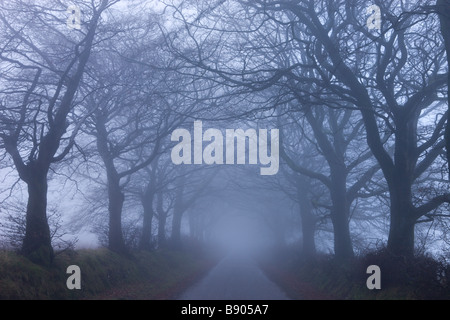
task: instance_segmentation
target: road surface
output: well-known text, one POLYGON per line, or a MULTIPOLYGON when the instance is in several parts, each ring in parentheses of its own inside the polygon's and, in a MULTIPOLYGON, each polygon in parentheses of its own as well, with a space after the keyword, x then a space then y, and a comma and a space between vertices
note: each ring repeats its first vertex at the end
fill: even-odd
POLYGON ((265 275, 255 262, 251 258, 240 255, 233 255, 224 259, 215 267, 202 279, 182 294, 179 298, 181 300, 287 300, 289 299, 283 291, 265 275))

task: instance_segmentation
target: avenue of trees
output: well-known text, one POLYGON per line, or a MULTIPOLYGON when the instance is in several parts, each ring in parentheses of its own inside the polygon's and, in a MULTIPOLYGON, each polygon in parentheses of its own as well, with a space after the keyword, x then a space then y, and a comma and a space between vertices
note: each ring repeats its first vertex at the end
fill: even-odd
POLYGON ((449 245, 447 220, 450 216, 450 126, 449 122, 450 0, 391 1, 333 0, 274 1, 262 0, 177 0, 155 3, 135 0, 124 4, 118 0, 72 1, 70 7, 60 1, 11 0, 0 3, 0 172, 10 172, 2 178, 0 210, 0 231, 9 235, 22 254, 39 263, 49 264, 54 256, 55 236, 49 184, 76 183, 86 202, 75 215, 77 227, 97 229, 101 243, 124 255, 131 249, 182 248, 186 224, 193 239, 206 240, 219 220, 214 203, 224 203, 256 215, 282 244, 300 238, 304 255, 313 257, 318 250, 331 251, 339 261, 351 259, 362 248, 383 242, 392 255, 410 257, 417 251, 419 234, 432 228, 439 243, 449 245), (280 169, 275 176, 259 176, 259 168, 250 166, 178 165, 171 161, 172 133, 177 128, 193 129, 194 120, 202 120, 205 128, 278 128, 280 132, 280 169), (15 205, 18 189, 24 192, 27 206, 15 205), (323 240, 329 234, 332 243, 323 240))

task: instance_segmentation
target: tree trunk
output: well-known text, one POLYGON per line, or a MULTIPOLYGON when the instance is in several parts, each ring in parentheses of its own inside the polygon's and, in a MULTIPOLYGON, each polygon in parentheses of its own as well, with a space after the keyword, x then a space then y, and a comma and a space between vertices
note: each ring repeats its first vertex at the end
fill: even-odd
POLYGON ((95 114, 95 125, 97 132, 96 136, 97 142, 97 147, 99 154, 102 159, 105 166, 107 178, 108 198, 109 226, 108 241, 108 245, 111 250, 120 253, 126 253, 126 246, 123 238, 122 225, 121 221, 123 205, 125 198, 120 185, 120 181, 121 179, 115 167, 114 161, 109 148, 108 135, 106 128, 106 119, 104 114, 102 114, 101 110, 97 110, 95 114))
POLYGON ((189 218, 189 232, 190 238, 196 241, 201 241, 202 237, 202 230, 199 212, 196 212, 190 211, 189 218))
POLYGON ((158 247, 160 248, 164 248, 166 244, 166 240, 165 229, 166 225, 167 217, 164 213, 161 217, 161 215, 159 216, 158 225, 158 247))
POLYGON ((118 181, 113 181, 108 179, 109 213, 109 248, 113 251, 120 253, 125 253, 127 250, 124 242, 122 228, 122 221, 121 221, 123 205, 125 197, 121 190, 120 186, 118 181))
POLYGON ((173 215, 172 226, 171 243, 174 249, 180 249, 182 245, 181 242, 181 226, 183 211, 180 209, 174 209, 173 215))
MULTIPOLYGON (((322 152, 330 168, 331 184, 329 187, 332 203, 331 214, 331 218, 333 226, 334 236, 334 243, 335 259, 344 261, 349 259, 354 256, 349 227, 349 214, 350 206, 347 197, 347 177, 348 171, 345 162, 345 151, 343 133, 342 129, 334 133, 333 143, 332 144, 324 132, 323 122, 320 118, 316 118, 312 112, 308 112, 304 115, 310 124, 322 152)), ((329 114, 330 123, 333 120, 337 122, 336 114, 329 114)))
POLYGON ((398 256, 412 257, 414 254, 414 231, 415 223, 404 214, 406 210, 396 207, 395 209, 391 204, 391 214, 389 235, 388 244, 388 249, 393 255, 398 256))
POLYGON ((182 245, 181 242, 181 227, 182 219, 184 211, 184 200, 183 196, 185 183, 185 178, 183 174, 180 178, 179 185, 177 191, 176 196, 173 213, 172 223, 171 244, 174 249, 180 249, 182 245))
POLYGON ((316 254, 315 237, 315 219, 312 210, 311 202, 307 195, 308 195, 308 187, 302 179, 298 178, 297 181, 298 198, 300 207, 300 212, 302 227, 302 252, 305 257, 311 257, 316 254))
POLYGON ((334 246, 335 256, 337 260, 347 260, 353 258, 354 255, 351 237, 349 227, 349 217, 350 207, 347 200, 346 187, 346 174, 344 168, 331 168, 331 178, 332 182, 331 195, 332 202, 331 217, 334 233, 334 246))
POLYGON ((390 228, 388 242, 388 249, 393 255, 412 257, 414 254, 414 237, 415 215, 415 208, 412 201, 412 191, 413 175, 417 160, 415 153, 417 143, 416 132, 416 121, 412 120, 408 121, 405 116, 403 121, 395 123, 397 127, 395 135, 396 140, 394 157, 395 161, 395 169, 391 176, 387 177, 390 194, 390 228))
POLYGON ((315 221, 311 214, 304 214, 303 209, 300 209, 302 218, 302 245, 303 253, 306 257, 310 257, 315 256, 316 252, 315 239, 315 221))
POLYGON ((408 178, 404 174, 403 170, 398 169, 395 174, 392 185, 390 188, 390 226, 388 242, 388 249, 393 255, 412 257, 414 253, 414 229, 415 225, 414 216, 414 207, 412 203, 411 192, 411 185, 408 178))
POLYGON ((158 215, 158 247, 161 248, 165 247, 166 243, 166 237, 165 230, 167 218, 167 212, 164 211, 164 206, 163 208, 164 202, 163 195, 162 193, 158 193, 157 198, 157 207, 156 207, 158 215))
MULTIPOLYGON (((437 4, 440 21, 441 27, 441 32, 444 40, 447 56, 448 65, 450 66, 450 0, 437 0, 437 4)), ((450 112, 447 116, 447 121, 446 125, 445 134, 446 151, 449 173, 449 181, 450 179, 450 112)), ((450 108, 450 99, 449 90, 447 90, 448 102, 448 108, 450 108)), ((447 89, 450 85, 450 72, 448 72, 448 84, 447 89)))
POLYGON ((154 213, 153 206, 153 201, 154 197, 152 192, 145 194, 142 200, 143 210, 143 228, 139 246, 143 250, 151 250, 152 248, 151 242, 152 238, 152 225, 154 213))
POLYGON ((48 187, 46 175, 47 170, 36 168, 36 170, 30 170, 29 178, 27 179, 28 189, 28 199, 26 217, 26 232, 22 247, 22 253, 32 261, 39 264, 49 265, 53 258, 53 249, 51 243, 50 229, 48 224, 46 212, 47 208, 47 191, 48 187))

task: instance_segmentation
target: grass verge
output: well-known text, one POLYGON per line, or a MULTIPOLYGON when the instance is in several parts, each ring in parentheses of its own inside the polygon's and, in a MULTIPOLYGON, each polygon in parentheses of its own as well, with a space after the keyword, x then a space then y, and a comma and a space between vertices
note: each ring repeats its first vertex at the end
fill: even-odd
POLYGON ((93 250, 82 250, 58 255, 51 266, 47 269, 31 262, 22 256, 10 251, 0 251, 0 299, 24 299, 29 300, 62 299, 172 299, 211 267, 213 262, 185 252, 172 251, 136 252, 126 257, 117 254, 106 249, 97 249, 93 250), (69 276, 66 272, 68 265, 76 265, 80 267, 81 273, 81 290, 67 290, 66 281, 69 276))
POLYGON ((393 257, 383 250, 379 250, 364 255, 344 264, 334 260, 332 256, 323 255, 316 257, 314 261, 300 258, 294 259, 286 259, 280 258, 261 261, 261 266, 269 278, 276 283, 287 293, 290 298, 297 300, 406 300, 450 300, 450 268, 448 264, 423 255, 407 259, 403 257, 393 257), (381 272, 381 289, 368 290, 366 283, 367 279, 372 274, 367 274, 367 267, 371 265, 379 265, 381 272))

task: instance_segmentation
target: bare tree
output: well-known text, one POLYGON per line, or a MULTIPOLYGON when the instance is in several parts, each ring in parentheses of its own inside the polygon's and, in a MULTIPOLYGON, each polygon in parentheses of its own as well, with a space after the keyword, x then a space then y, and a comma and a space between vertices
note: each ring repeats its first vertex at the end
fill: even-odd
MULTIPOLYGON (((169 125, 170 109, 163 105, 156 106, 151 104, 149 100, 139 100, 139 96, 130 95, 130 88, 128 84, 123 84, 110 86, 104 91, 99 91, 92 95, 91 104, 97 106, 97 110, 89 121, 90 132, 96 139, 98 153, 104 164, 106 173, 109 203, 109 248, 118 252, 125 252, 121 225, 123 204, 125 200, 124 189, 129 182, 132 175, 145 168, 162 152, 162 140, 167 136, 172 124, 169 125), (123 91, 118 88, 122 87, 123 91)), ((124 66, 129 70, 130 66, 124 66)))
MULTIPOLYGON (((450 0, 437 0, 436 4, 438 13, 440 18, 441 30, 445 45, 447 56, 447 63, 450 67, 450 8, 450 0)), ((445 133, 445 139, 447 156, 449 180, 450 180, 450 117, 447 112, 447 119, 445 133)), ((450 95, 447 90, 447 102, 450 109, 450 95)), ((449 89, 450 83, 450 72, 448 72, 447 86, 449 89)))
MULTIPOLYGON (((158 157, 167 150, 169 144, 165 141, 173 130, 183 122, 190 107, 183 99, 183 95, 177 91, 183 84, 180 78, 176 78, 170 68, 171 57, 164 54, 154 26, 126 20, 127 28, 147 35, 150 27, 152 32, 150 38, 129 38, 128 32, 123 35, 123 42, 110 43, 107 49, 95 56, 98 65, 107 62, 108 67, 95 69, 91 74, 96 83, 89 86, 95 88, 86 101, 95 111, 89 119, 86 132, 95 138, 98 154, 105 167, 109 204, 109 248, 118 252, 126 252, 121 228, 122 218, 122 211, 128 184, 136 178, 132 177, 155 162, 149 170, 158 169, 158 157), (129 46, 122 46, 128 40, 129 46), (151 50, 147 50, 149 45, 153 46, 151 50), (145 60, 145 64, 140 62, 145 60)), ((155 188, 149 185, 142 201, 144 208, 144 225, 141 242, 149 244, 149 232, 153 215, 159 213, 151 209, 154 194, 159 192, 158 182, 155 188)))
POLYGON ((79 100, 77 93, 93 48, 102 39, 96 36, 102 13, 117 1, 103 0, 97 5, 75 1, 75 5, 83 12, 83 23, 80 31, 70 30, 66 27, 67 15, 65 6, 48 2, 36 4, 28 1, 10 1, 0 5, 0 24, 2 43, 0 58, 2 73, 1 105, 0 114, 0 138, 3 146, 11 158, 20 177, 28 186, 28 201, 26 217, 26 232, 21 251, 32 260, 46 265, 52 260, 53 254, 50 231, 47 220, 47 176, 52 165, 63 160, 71 150, 75 142, 75 137, 86 115, 80 117, 75 108, 79 100))
MULTIPOLYGON (((355 112, 350 109, 344 110, 315 107, 305 111, 305 121, 295 120, 302 129, 296 131, 304 132, 303 139, 309 139, 319 153, 326 161, 329 170, 329 174, 323 173, 323 166, 319 171, 310 170, 291 159, 286 151, 282 151, 282 155, 290 167, 295 171, 320 181, 329 191, 331 203, 330 210, 334 231, 335 244, 334 249, 337 258, 347 259, 353 256, 353 251, 349 225, 351 208, 361 188, 369 182, 371 178, 379 169, 378 165, 369 162, 372 156, 367 147, 361 147, 361 142, 364 137, 364 132, 361 119, 355 116, 355 112), (307 138, 308 129, 304 129, 307 124, 310 128, 309 132, 314 136, 307 138)), ((298 136, 294 134, 294 141, 285 139, 283 143, 289 150, 296 149, 298 136)))
POLYGON ((450 200, 450 194, 446 193, 424 198, 420 203, 413 202, 413 187, 434 162, 439 162, 445 146, 444 133, 448 112, 442 103, 447 100, 444 89, 447 83, 445 52, 440 33, 436 32, 439 27, 437 16, 426 19, 417 15, 403 13, 419 8, 428 1, 413 3, 400 0, 387 3, 376 1, 382 13, 381 30, 370 30, 367 24, 366 3, 358 0, 348 1, 304 1, 300 3, 289 1, 270 2, 263 0, 251 1, 237 1, 224 7, 222 2, 197 8, 198 15, 193 18, 185 17, 182 6, 170 6, 187 30, 183 35, 185 44, 194 46, 196 50, 185 51, 179 41, 180 35, 168 36, 168 43, 174 47, 174 52, 198 68, 203 68, 209 77, 218 78, 225 84, 259 92, 270 87, 276 88, 286 97, 285 91, 295 88, 297 100, 311 101, 311 97, 325 105, 334 100, 345 101, 345 106, 359 110, 364 124, 367 144, 375 157, 387 181, 390 199, 390 226, 388 248, 393 254, 411 256, 414 251, 414 228, 419 219, 450 200), (433 122, 433 130, 424 132, 423 128, 427 122, 433 122), (230 51, 224 49, 232 46, 240 50, 230 51), (286 56, 300 57, 295 60, 285 59, 286 56), (259 46, 261 40, 272 45, 259 46))

